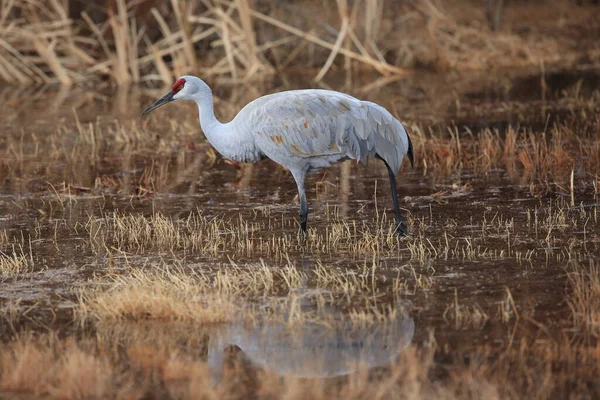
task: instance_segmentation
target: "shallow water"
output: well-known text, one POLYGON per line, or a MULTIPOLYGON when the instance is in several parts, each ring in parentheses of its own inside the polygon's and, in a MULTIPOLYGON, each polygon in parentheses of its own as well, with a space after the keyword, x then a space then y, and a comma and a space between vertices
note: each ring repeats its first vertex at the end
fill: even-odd
MULTIPOLYGON (((192 108, 186 104, 162 108, 147 120, 137 120, 137 113, 162 91, 114 93, 107 90, 64 92, 48 89, 22 91, 8 87, 0 90, 6 104, 1 114, 0 165, 0 228, 11 238, 21 238, 22 249, 0 241, 0 249, 6 254, 21 253, 33 260, 33 272, 14 276, 0 275, 0 306, 19 300, 21 310, 36 305, 28 315, 45 326, 60 330, 76 307, 76 290, 94 284, 94 275, 176 261, 188 269, 213 271, 232 262, 244 268, 257 265, 262 260, 273 269, 290 262, 308 275, 302 290, 319 290, 314 273, 316 263, 350 274, 364 274, 365 268, 373 271, 371 291, 348 296, 333 289, 328 305, 339 320, 347 317, 348 309, 360 309, 365 295, 379 306, 403 304, 402 339, 393 339, 399 353, 408 342, 421 346, 433 334, 440 349, 436 359, 445 364, 464 357, 477 345, 499 346, 520 339, 513 332, 518 317, 529 327, 543 326, 550 336, 571 329, 567 279, 568 266, 600 257, 596 195, 591 185, 578 187, 573 207, 568 189, 556 189, 538 197, 530 185, 516 185, 502 169, 483 174, 468 170, 441 176, 430 170, 403 168, 399 176, 399 192, 403 207, 411 214, 413 235, 376 252, 353 250, 351 244, 312 246, 297 238, 296 187, 288 172, 268 161, 239 168, 208 156, 192 108), (218 247, 213 251, 200 251, 176 246, 172 251, 156 247, 112 249, 108 225, 97 225, 115 213, 119 215, 143 215, 150 218, 156 211, 178 222, 199 213, 209 220, 224 218, 222 238, 231 235, 226 228, 241 219, 249 223, 251 250, 218 247), (102 137, 77 146, 80 135, 65 132, 58 144, 48 136, 76 125, 75 114, 81 124, 97 123, 96 135, 104 129, 124 129, 132 121, 144 129, 139 145, 101 146, 102 137), (259 250, 275 238, 287 238, 284 253, 259 250)), ((578 89, 577 96, 590 95, 598 82, 599 71, 569 72, 546 73, 546 88, 541 88, 539 73, 498 76, 441 77, 434 75, 418 75, 378 87, 367 77, 355 77, 352 93, 398 111, 402 119, 442 131, 454 126, 476 130, 517 124, 538 128, 577 112, 561 93, 578 89)), ((315 237, 344 222, 360 231, 391 225, 391 200, 384 167, 373 161, 366 167, 347 162, 311 176, 307 184, 310 204, 309 224, 315 237)), ((279 373, 298 372, 296 365, 282 366, 285 361, 298 360, 303 351, 285 341, 276 349, 263 328, 243 328, 234 324, 207 332, 216 346, 206 357, 219 359, 218 352, 233 344, 256 368, 276 368, 279 373), (283 359, 269 361, 269 350, 283 359), (295 356, 285 356, 288 348, 294 348, 295 356)), ((324 354, 331 369, 339 362, 339 371, 349 372, 348 352, 335 353, 363 340, 375 343, 368 329, 350 339, 339 331, 308 325, 297 334, 309 353, 316 351, 312 342, 329 343, 337 350, 324 354)), ((217 111, 226 117, 255 96, 289 87, 279 81, 260 83, 250 89, 216 85, 217 111)), ((390 361, 374 353, 360 356, 372 367, 390 361)), ((303 80, 295 77, 291 87, 307 86, 303 80)), ((9 327, 3 326, 3 341, 8 339, 9 327)), ((283 288, 276 295, 285 297, 291 294, 283 288)), ((317 303, 309 301, 305 307, 317 309, 317 303)), ((249 299, 262 306, 265 299, 249 299)), ((356 232, 355 241, 365 240, 356 232)))

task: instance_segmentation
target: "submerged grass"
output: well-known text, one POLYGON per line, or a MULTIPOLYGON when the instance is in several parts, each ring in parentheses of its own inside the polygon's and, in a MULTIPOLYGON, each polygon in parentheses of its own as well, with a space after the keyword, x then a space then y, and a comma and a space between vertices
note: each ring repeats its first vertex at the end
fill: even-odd
POLYGON ((470 306, 460 305, 458 298, 458 294, 455 288, 454 301, 447 306, 442 316, 446 322, 453 322, 456 329, 481 328, 489 318, 485 311, 477 304, 470 306))
POLYGON ((258 398, 280 398, 284 393, 286 398, 306 398, 307 394, 316 399, 332 398, 361 398, 365 394, 375 395, 379 398, 392 398, 395 393, 401 393, 418 395, 435 391, 422 384, 427 381, 423 362, 415 362, 424 358, 424 362, 428 362, 428 356, 424 357, 412 350, 406 360, 394 366, 394 373, 384 380, 384 385, 370 381, 368 373, 355 374, 345 383, 331 387, 323 384, 310 384, 304 380, 287 377, 282 379, 267 373, 258 374, 255 386, 249 387, 234 383, 229 377, 241 374, 243 380, 244 370, 234 364, 226 372, 227 385, 212 386, 210 373, 201 357, 190 354, 164 352, 165 345, 156 341, 150 346, 143 347, 132 345, 126 348, 121 357, 110 348, 92 348, 90 342, 60 341, 53 338, 24 337, 8 345, 3 346, 0 361, 0 393, 7 395, 18 394, 69 399, 82 398, 176 398, 180 399, 253 397, 258 398), (396 379, 409 373, 410 381, 400 384, 396 379))
MULTIPOLYGON (((258 255, 278 260, 287 260, 290 254, 306 251, 329 257, 343 252, 349 260, 363 260, 367 270, 376 265, 375 258, 390 257, 407 262, 417 262, 424 265, 431 260, 515 260, 519 263, 553 260, 557 262, 584 259, 598 248, 599 244, 596 232, 599 221, 597 207, 582 203, 571 207, 569 196, 564 196, 554 200, 540 200, 538 205, 533 201, 517 215, 485 208, 473 212, 466 226, 457 219, 442 215, 434 217, 431 213, 408 219, 413 235, 400 239, 393 233, 394 223, 388 220, 385 210, 378 210, 373 222, 344 221, 334 211, 324 227, 311 228, 307 240, 301 240, 297 235, 297 229, 292 219, 271 215, 256 217, 206 217, 197 211, 185 217, 168 217, 159 212, 146 216, 142 215, 113 213, 98 217, 90 217, 85 227, 89 237, 89 249, 97 254, 114 251, 140 255, 150 251, 167 252, 185 258, 185 254, 197 254, 207 257, 221 258, 226 254, 232 259, 258 255)), ((347 284, 349 278, 335 275, 325 267, 319 267, 316 274, 323 283, 332 282, 347 284)), ((300 281, 301 276, 286 276, 282 271, 280 278, 300 281)), ((452 201, 452 196, 445 196, 446 201, 452 201)))
POLYGON ((17 395, 34 396, 38 398, 61 398, 66 399, 89 398, 114 398, 118 395, 132 394, 135 390, 130 377, 122 377, 110 362, 107 354, 98 354, 88 346, 82 346, 73 340, 62 341, 52 336, 37 338, 32 335, 26 335, 3 347, 0 359, 0 392, 4 395, 17 395))
POLYGON ((86 226, 94 251, 102 251, 112 246, 125 251, 139 253, 151 249, 175 251, 197 252, 203 254, 216 255, 223 252, 232 252, 239 255, 261 254, 284 260, 289 251, 301 249, 329 253, 344 249, 350 254, 393 253, 398 251, 398 238, 393 232, 394 227, 385 214, 380 214, 380 224, 374 227, 370 224, 344 221, 329 223, 324 232, 311 228, 310 239, 304 242, 298 240, 297 228, 293 219, 283 222, 267 219, 247 219, 241 216, 232 218, 224 217, 206 217, 199 213, 193 213, 183 219, 174 219, 157 212, 146 218, 142 215, 122 215, 114 213, 103 218, 91 217, 86 226), (281 228, 290 231, 276 235, 268 235, 275 226, 282 224, 281 228), (102 236, 97 235, 102 231, 102 236))
MULTIPOLYGON (((185 269, 180 266, 174 267, 167 264, 146 266, 142 269, 134 267, 124 275, 111 274, 78 291, 78 315, 81 322, 104 323, 114 320, 183 322, 200 326, 206 326, 248 318, 254 320, 267 318, 290 323, 304 323, 315 318, 321 323, 333 323, 328 321, 329 315, 318 315, 327 304, 343 304, 347 307, 360 300, 363 311, 355 310, 353 319, 358 323, 368 320, 365 312, 379 315, 381 321, 396 315, 394 310, 384 313, 368 298, 378 293, 377 285, 380 280, 376 265, 364 267, 360 275, 351 271, 325 267, 319 263, 315 269, 301 271, 288 260, 287 264, 267 265, 263 262, 257 265, 221 265, 213 270, 205 268, 196 269, 193 265, 185 269)), ((402 283, 393 281, 391 286, 397 289, 403 287, 402 283)))

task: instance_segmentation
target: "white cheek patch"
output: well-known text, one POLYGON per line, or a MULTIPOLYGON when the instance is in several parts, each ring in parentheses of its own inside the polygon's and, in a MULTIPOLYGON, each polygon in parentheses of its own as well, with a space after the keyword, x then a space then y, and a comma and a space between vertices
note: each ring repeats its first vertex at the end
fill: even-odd
POLYGON ((178 92, 173 96, 173 100, 179 100, 184 96, 183 92, 186 90, 184 89, 178 92))

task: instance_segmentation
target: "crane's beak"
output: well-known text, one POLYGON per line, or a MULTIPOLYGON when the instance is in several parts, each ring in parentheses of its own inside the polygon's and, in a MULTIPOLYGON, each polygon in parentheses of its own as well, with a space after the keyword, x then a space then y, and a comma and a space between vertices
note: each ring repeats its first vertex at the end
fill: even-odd
POLYGON ((173 99, 174 94, 170 90, 168 93, 144 110, 141 114, 141 116, 145 116, 153 110, 174 100, 173 99))

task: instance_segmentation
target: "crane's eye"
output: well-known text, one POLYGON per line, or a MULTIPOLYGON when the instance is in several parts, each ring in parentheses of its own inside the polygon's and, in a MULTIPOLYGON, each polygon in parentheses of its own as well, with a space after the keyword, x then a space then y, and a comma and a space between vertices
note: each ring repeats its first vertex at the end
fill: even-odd
POLYGON ((185 79, 181 78, 174 83, 174 84, 171 91, 174 95, 183 89, 186 82, 185 83, 185 79))

